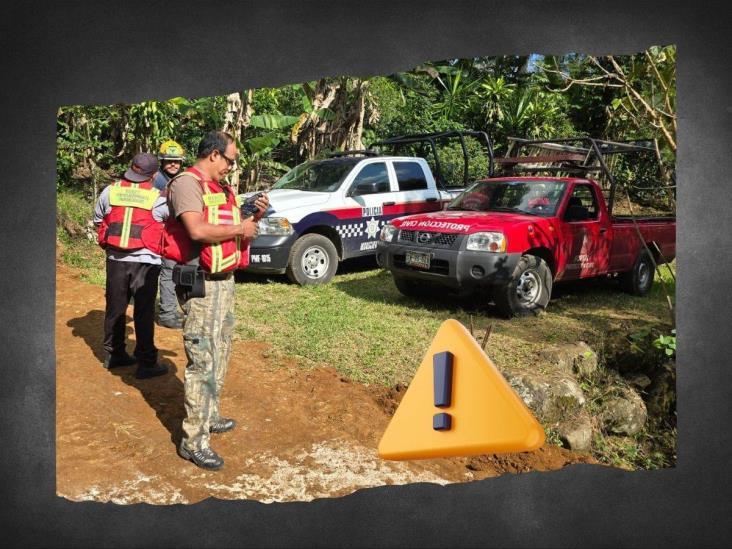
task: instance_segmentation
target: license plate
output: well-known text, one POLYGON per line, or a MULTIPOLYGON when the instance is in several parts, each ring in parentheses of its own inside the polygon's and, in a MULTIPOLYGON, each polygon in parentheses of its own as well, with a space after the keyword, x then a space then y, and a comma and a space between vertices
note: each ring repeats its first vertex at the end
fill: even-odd
POLYGON ((426 253, 407 251, 405 261, 407 265, 417 268, 429 270, 430 266, 430 254, 426 253))

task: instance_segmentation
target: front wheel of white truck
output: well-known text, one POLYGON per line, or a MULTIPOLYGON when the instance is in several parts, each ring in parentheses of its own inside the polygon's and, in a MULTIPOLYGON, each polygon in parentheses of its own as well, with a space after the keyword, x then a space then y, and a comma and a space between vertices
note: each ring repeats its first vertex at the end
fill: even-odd
POLYGON ((330 281, 335 274, 338 266, 338 254, 335 246, 331 240, 321 234, 311 233, 302 236, 295 242, 290 251, 286 273, 290 281, 302 285, 311 285, 324 284, 330 281))

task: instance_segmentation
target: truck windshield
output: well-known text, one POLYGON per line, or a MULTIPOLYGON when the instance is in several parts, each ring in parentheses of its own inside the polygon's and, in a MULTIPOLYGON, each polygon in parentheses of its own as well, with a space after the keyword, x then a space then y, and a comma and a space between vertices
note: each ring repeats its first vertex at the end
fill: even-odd
POLYGON ((335 158, 337 159, 315 160, 306 162, 297 166, 285 174, 273 185, 272 189, 289 189, 313 192, 333 192, 339 188, 343 180, 350 171, 361 159, 357 158, 335 158))
POLYGON ((449 204, 448 210, 476 211, 481 212, 499 211, 504 212, 508 211, 548 217, 554 215, 566 187, 566 183, 562 181, 544 180, 502 180, 498 181, 478 181, 469 187, 449 204))

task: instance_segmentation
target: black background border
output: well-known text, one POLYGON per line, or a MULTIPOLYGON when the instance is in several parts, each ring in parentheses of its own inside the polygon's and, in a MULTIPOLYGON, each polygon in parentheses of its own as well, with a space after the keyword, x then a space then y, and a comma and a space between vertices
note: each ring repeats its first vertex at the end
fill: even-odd
POLYGON ((265 2, 76 2, 3 4, 0 22, 2 51, 2 149, 6 154, 0 219, 2 362, 0 390, 0 522, 3 545, 24 546, 469 546, 723 546, 732 542, 730 453, 731 387, 729 308, 731 304, 729 166, 732 109, 729 54, 732 24, 724 2, 584 2, 572 1, 458 2, 436 1, 415 2, 347 1, 265 2), (629 53, 664 44, 677 44, 678 106, 678 412, 678 459, 676 469, 633 473, 581 464, 550 473, 534 473, 442 487, 424 484, 369 489, 341 498, 282 504, 210 500, 193 505, 153 506, 70 502, 55 496, 55 387, 54 314, 55 126, 57 107, 68 104, 130 102, 156 98, 217 95, 250 87, 275 86, 330 75, 374 75, 406 70, 423 61, 480 55, 581 52, 601 55, 629 53))

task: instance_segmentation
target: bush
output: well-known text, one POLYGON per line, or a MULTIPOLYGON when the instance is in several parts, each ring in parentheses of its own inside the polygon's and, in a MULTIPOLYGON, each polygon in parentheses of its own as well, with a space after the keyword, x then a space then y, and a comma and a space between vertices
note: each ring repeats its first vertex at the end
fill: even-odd
POLYGON ((68 242, 71 239, 82 239, 87 240, 87 233, 88 225, 93 217, 93 205, 84 196, 81 192, 67 189, 60 189, 57 195, 57 205, 56 222, 59 236, 68 242))

